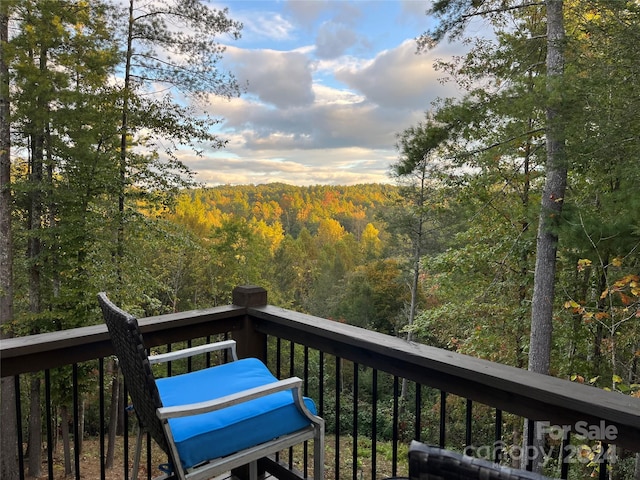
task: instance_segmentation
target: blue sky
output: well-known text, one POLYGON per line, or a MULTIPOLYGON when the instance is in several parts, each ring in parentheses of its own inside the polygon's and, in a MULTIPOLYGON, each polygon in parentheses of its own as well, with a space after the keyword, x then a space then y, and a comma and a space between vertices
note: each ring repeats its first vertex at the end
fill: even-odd
POLYGON ((446 59, 461 51, 461 46, 445 42, 432 52, 416 54, 415 38, 430 27, 430 20, 425 14, 429 1, 372 0, 346 1, 301 0, 281 1, 257 0, 253 1, 219 1, 211 4, 218 8, 228 7, 230 17, 243 23, 242 38, 238 41, 220 38, 227 46, 223 63, 247 88, 240 98, 227 100, 211 97, 208 107, 210 114, 223 119, 218 131, 228 142, 226 149, 215 151, 206 149, 201 159, 186 151, 180 153, 181 159, 197 173, 197 180, 205 184, 256 184, 278 182, 300 185, 389 182, 388 171, 390 164, 397 160, 396 135, 422 119, 435 98, 458 95, 453 83, 441 84, 443 73, 433 70, 433 61, 438 58, 446 59))

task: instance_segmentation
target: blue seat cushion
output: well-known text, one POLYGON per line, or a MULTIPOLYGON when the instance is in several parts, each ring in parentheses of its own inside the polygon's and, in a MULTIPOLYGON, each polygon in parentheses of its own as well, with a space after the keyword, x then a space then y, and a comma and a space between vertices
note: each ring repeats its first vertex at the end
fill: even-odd
MULTIPOLYGON (((217 411, 188 417, 170 419, 169 424, 183 467, 190 468, 204 461, 222 457, 301 429, 309 425, 309 419, 299 412, 294 403, 291 391, 283 391, 217 411)), ((163 405, 169 407, 211 400, 252 388, 278 381, 262 362, 253 358, 247 358, 221 365, 172 377, 157 379, 157 385, 163 405)), ((316 408, 312 399, 304 398, 305 405, 316 415, 316 408)))

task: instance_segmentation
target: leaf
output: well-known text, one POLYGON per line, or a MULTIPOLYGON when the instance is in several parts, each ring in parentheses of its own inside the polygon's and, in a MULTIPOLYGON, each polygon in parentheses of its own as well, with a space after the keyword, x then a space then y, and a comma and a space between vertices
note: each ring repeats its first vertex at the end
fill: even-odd
POLYGON ((579 259, 577 265, 577 270, 581 272, 582 271, 584 271, 584 269, 592 265, 592 261, 588 259, 579 259))
POLYGON ((616 267, 618 267, 622 266, 622 258, 620 257, 614 257, 616 258, 612 259, 611 264, 616 267))
POLYGON ((625 393, 629 392, 631 390, 630 387, 624 384, 619 384, 618 383, 617 388, 620 392, 625 393))
POLYGON ((624 305, 630 305, 632 302, 633 304, 633 299, 627 295, 623 293, 620 293, 621 301, 623 304, 624 305))
POLYGON ((613 382, 617 384, 622 382, 622 378, 619 376, 614 374, 612 377, 613 382))

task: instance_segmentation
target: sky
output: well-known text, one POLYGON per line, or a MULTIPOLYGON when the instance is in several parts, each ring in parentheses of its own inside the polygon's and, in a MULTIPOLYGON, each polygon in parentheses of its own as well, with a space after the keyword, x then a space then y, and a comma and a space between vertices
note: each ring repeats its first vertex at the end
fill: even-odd
POLYGON ((232 99, 210 98, 209 113, 222 120, 217 133, 229 143, 220 151, 205 148, 202 158, 186 150, 179 153, 180 159, 196 173, 196 180, 205 185, 231 185, 281 182, 296 185, 344 185, 391 182, 388 167, 398 159, 397 134, 422 120, 436 98, 455 96, 459 93, 451 82, 442 84, 443 73, 433 68, 434 59, 446 59, 461 52, 461 45, 444 42, 431 52, 417 54, 415 39, 433 25, 425 13, 430 3, 424 0, 362 0, 350 1, 328 0, 259 0, 249 1, 227 0, 214 3, 215 8, 229 8, 229 17, 243 23, 242 38, 237 41, 220 37, 219 41, 227 46, 222 65, 234 73, 245 90, 240 97, 232 99))

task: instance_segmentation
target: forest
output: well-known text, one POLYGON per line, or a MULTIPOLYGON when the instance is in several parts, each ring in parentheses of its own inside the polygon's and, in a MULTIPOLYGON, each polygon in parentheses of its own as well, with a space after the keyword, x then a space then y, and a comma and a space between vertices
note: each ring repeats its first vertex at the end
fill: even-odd
MULTIPOLYGON (((101 323, 95 293, 105 290, 126 309, 139 317, 228 304, 234 286, 251 283, 267 288, 271 304, 619 392, 640 398, 640 3, 631 0, 434 2, 430 11, 441 22, 417 42, 422 50, 448 38, 465 35, 465 21, 481 15, 493 26, 495 40, 468 38, 470 53, 436 65, 442 74, 468 92, 460 99, 443 99, 429 110, 421 123, 397 133, 398 160, 390 166, 389 184, 291 186, 286 184, 199 186, 175 154, 177 147, 206 141, 223 148, 224 139, 210 133, 216 119, 198 117, 173 98, 147 95, 152 84, 165 84, 195 98, 240 95, 234 76, 218 67, 222 52, 215 35, 238 35, 242 25, 196 1, 166 0, 164 12, 133 18, 110 2, 3 0, 0 12, 2 28, 1 103, 0 320, 3 338, 56 331, 101 323), (193 35, 179 36, 161 19, 179 13, 187 18, 193 35), (560 5, 562 43, 548 44, 552 9, 560 5), (162 51, 179 52, 193 60, 179 65, 159 60, 162 51), (538 338, 548 339, 548 360, 532 366, 539 354, 538 338), (562 68, 548 61, 550 48, 562 53, 562 68)), ((22 391, 31 404, 30 441, 37 443, 43 378, 34 374, 22 391)), ((55 402, 63 409, 68 395, 60 378, 55 402)), ((3 398, 10 398, 10 386, 3 381, 3 398)))

